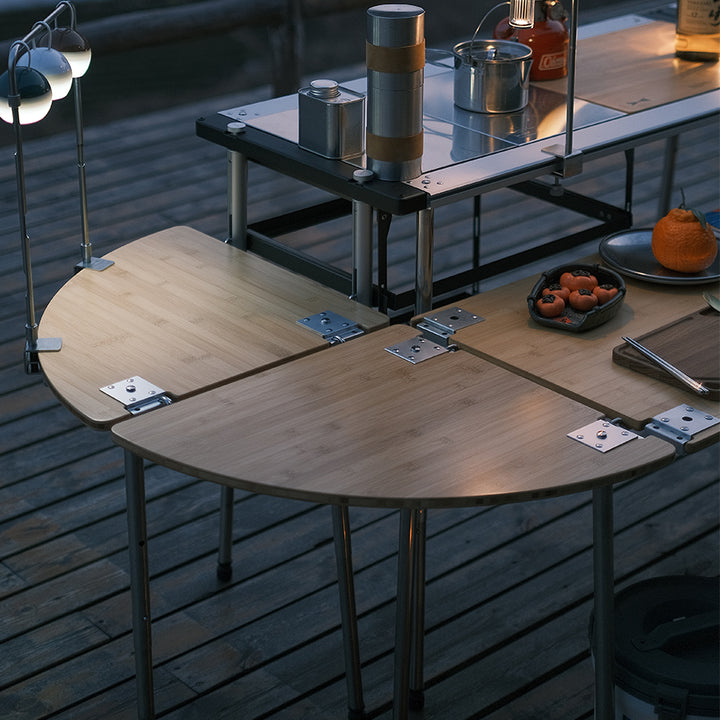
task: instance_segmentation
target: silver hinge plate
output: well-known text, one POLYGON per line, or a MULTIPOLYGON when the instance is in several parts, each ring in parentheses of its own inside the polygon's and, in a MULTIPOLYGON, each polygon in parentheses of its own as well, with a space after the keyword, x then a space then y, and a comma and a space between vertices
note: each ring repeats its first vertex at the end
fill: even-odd
POLYGON ((298 323, 317 333, 321 334, 323 338, 329 341, 331 345, 344 342, 353 338, 364 334, 364 331, 358 325, 358 324, 330 311, 324 311, 311 316, 299 319, 298 323))
POLYGON ((689 441, 697 433, 720 423, 720 418, 698 410, 688 405, 680 405, 654 417, 652 421, 646 427, 647 432, 682 445, 689 441))
POLYGON ((604 453, 639 437, 640 436, 633 432, 614 424, 608 420, 601 419, 580 428, 566 435, 568 437, 578 441, 596 450, 604 453))
POLYGON ((134 376, 100 388, 101 391, 121 403, 131 414, 138 414, 163 405, 169 405, 172 401, 162 389, 138 376, 134 376))
POLYGON ((413 364, 417 364, 424 361, 441 354, 448 352, 448 348, 420 335, 419 336, 385 348, 386 351, 403 359, 413 364))
POLYGON ((448 338, 453 335, 456 331, 465 327, 484 321, 484 318, 458 307, 454 307, 426 316, 417 324, 417 328, 422 332, 425 337, 441 344, 447 345, 449 342, 448 338))

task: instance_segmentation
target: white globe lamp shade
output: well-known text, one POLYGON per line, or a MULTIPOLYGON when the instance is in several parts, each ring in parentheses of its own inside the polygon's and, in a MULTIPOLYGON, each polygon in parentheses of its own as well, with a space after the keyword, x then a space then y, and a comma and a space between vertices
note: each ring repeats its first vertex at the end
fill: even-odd
MULTIPOLYGON (((52 103, 52 90, 46 78, 39 71, 26 67, 15 67, 15 76, 18 93, 20 97, 20 103, 18 110, 20 124, 31 124, 43 119, 48 112, 52 103)), ((10 94, 9 71, 5 71, 0 77, 0 118, 8 123, 13 124, 13 113, 8 99, 10 94)))
POLYGON ((56 100, 66 97, 71 88, 73 78, 71 65, 62 53, 48 47, 35 47, 20 57, 17 62, 17 67, 31 67, 43 75, 49 83, 52 91, 52 99, 56 100))
POLYGON ((92 54, 90 46, 86 39, 77 31, 67 27, 53 28, 51 43, 53 48, 63 54, 70 64, 73 78, 78 78, 83 76, 86 72, 90 64, 92 54))

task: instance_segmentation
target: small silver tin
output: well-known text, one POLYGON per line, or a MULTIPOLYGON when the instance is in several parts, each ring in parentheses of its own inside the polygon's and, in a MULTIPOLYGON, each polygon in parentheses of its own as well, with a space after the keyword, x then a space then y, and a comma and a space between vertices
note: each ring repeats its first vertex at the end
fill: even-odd
POLYGON ((298 93, 299 129, 299 146, 327 158, 334 159, 346 159, 362 156, 365 148, 365 96, 340 86, 334 80, 320 79, 311 82, 309 87, 301 88, 298 93))

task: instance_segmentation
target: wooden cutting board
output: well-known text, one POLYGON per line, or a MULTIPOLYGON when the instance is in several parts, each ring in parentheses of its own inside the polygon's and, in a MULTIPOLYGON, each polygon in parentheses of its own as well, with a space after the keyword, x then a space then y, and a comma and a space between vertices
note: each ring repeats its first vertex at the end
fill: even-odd
MULTIPOLYGON (((711 397, 716 398, 720 397, 720 314, 710 308, 705 308, 634 339, 693 378, 702 382, 711 391, 711 397)), ((681 388, 686 387, 665 371, 656 366, 628 344, 624 343, 613 349, 613 360, 618 364, 681 388)))

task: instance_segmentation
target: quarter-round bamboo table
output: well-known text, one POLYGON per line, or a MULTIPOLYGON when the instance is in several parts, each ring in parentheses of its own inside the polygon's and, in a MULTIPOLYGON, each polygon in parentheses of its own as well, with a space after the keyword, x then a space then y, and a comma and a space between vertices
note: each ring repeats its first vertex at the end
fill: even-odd
MULTIPOLYGON (((101 430, 135 420, 144 411, 136 404, 144 400, 161 407, 166 402, 181 403, 193 395, 302 356, 326 350, 331 344, 321 333, 309 330, 305 319, 333 313, 366 332, 387 325, 388 318, 324 286, 187 227, 173 227, 132 242, 106 255, 114 264, 101 272, 82 270, 62 287, 44 311, 38 332, 43 336, 62 337, 61 351, 39 354, 45 379, 62 402, 89 426, 101 430), (115 396, 106 392, 112 385, 115 396)), ((131 584, 139 717, 144 720, 154 717, 152 654, 149 610, 144 485, 135 472, 128 472, 128 527, 130 543, 131 584)), ((350 712, 362 713, 362 693, 354 607, 347 509, 339 505, 333 507, 333 525, 338 572, 350 712)), ((227 579, 231 566, 233 490, 225 485, 221 490, 218 576, 227 579)), ((126 467, 143 469, 137 457, 126 457, 126 467)))
MULTIPOLYGON (((412 626, 414 590, 418 586, 417 517, 422 509, 525 501, 587 490, 601 493, 594 499, 595 563, 607 567, 607 554, 612 551, 611 484, 650 471, 673 461, 674 447, 659 438, 638 438, 605 454, 568 437, 567 433, 598 420, 599 412, 463 351, 449 352, 414 366, 385 349, 416 335, 410 327, 394 326, 204 393, 113 428, 114 439, 133 457, 145 458, 203 479, 251 491, 330 504, 400 508, 394 695, 394 718, 403 720, 408 717, 411 659, 421 660, 419 629, 412 626)), ((596 572, 596 598, 612 595, 612 572, 596 572)), ((605 640, 613 626, 606 612, 598 612, 598 636, 605 640)), ((599 667, 604 667, 610 643, 598 642, 599 667)), ((602 681, 597 692, 612 697, 612 685, 602 681)), ((141 462, 128 469, 131 476, 141 474, 141 462)))

